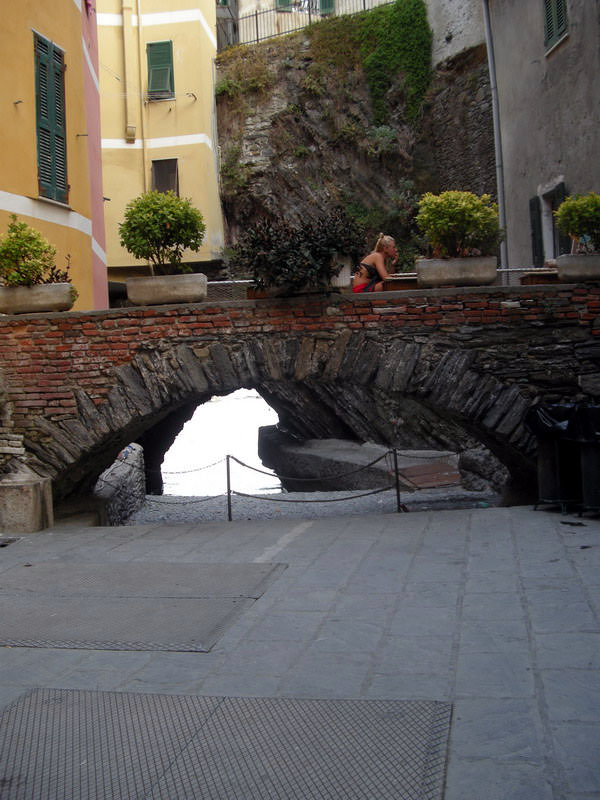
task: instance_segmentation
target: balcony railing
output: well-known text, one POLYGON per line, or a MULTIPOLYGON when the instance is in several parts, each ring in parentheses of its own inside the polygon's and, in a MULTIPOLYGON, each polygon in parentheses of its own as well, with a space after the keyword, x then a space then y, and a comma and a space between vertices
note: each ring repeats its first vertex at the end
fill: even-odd
POLYGON ((278 7, 237 17, 229 7, 221 3, 217 5, 218 12, 217 21, 217 39, 219 51, 230 45, 256 43, 264 40, 298 31, 310 24, 327 17, 348 14, 354 14, 387 4, 393 0, 288 0, 277 0, 278 7))

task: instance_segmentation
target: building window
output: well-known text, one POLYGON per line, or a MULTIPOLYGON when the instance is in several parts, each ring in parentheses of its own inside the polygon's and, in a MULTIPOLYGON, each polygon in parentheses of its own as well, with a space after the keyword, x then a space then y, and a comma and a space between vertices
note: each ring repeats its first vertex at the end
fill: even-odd
POLYGON ((571 249, 571 241, 569 237, 560 233, 555 223, 554 213, 567 195, 566 187, 563 181, 550 187, 543 187, 541 193, 530 199, 530 215, 532 246, 532 259, 534 266, 541 267, 548 263, 552 263, 557 256, 570 253, 571 249))
POLYGON ((178 171, 178 163, 177 159, 164 159, 152 161, 152 185, 154 190, 164 193, 171 191, 179 196, 178 171))
POLYGON ((148 78, 148 99, 154 100, 174 98, 173 54, 171 41, 161 41, 147 44, 148 78))
POLYGON ((545 45, 547 50, 553 47, 566 33, 568 28, 567 9, 566 0, 544 0, 545 28, 545 45))
POLYGON ((34 41, 38 167, 38 195, 64 203, 68 202, 65 112, 64 52, 50 41, 35 33, 34 41))

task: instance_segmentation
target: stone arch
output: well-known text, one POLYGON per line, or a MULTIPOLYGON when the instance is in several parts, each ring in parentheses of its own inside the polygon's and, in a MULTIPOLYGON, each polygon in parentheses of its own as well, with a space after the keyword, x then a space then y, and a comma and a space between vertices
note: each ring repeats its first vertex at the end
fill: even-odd
POLYGON ((255 388, 279 414, 285 426, 305 437, 335 436, 395 445, 402 435, 446 445, 468 436, 480 441, 492 450, 520 482, 534 480, 534 443, 521 422, 532 401, 514 381, 497 378, 483 342, 467 346, 446 336, 394 335, 381 339, 376 330, 342 331, 290 334, 266 333, 244 338, 223 336, 222 340, 173 342, 166 340, 140 349, 130 363, 113 369, 110 378, 112 386, 105 400, 97 404, 81 389, 76 389, 77 414, 54 422, 40 416, 30 419, 25 438, 30 463, 42 475, 52 477, 56 499, 88 490, 126 444, 137 439, 175 410, 203 403, 214 395, 225 395, 239 388, 255 388))

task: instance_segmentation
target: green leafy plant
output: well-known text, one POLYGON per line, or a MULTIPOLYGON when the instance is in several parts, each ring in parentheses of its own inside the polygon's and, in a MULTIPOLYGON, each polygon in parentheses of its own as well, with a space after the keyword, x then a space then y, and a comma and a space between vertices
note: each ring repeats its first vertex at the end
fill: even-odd
POLYGON ((600 194, 590 192, 585 195, 575 195, 567 197, 560 205, 558 209, 554 212, 557 225, 561 233, 565 234, 576 240, 578 249, 583 252, 600 252, 600 194))
POLYGON ((205 228, 202 213, 193 207, 189 199, 181 198, 171 192, 163 193, 156 191, 149 191, 132 200, 126 207, 124 221, 119 225, 120 243, 136 258, 144 259, 150 262, 156 274, 167 275, 192 272, 192 266, 181 263, 184 249, 198 251, 204 238, 205 228))
POLYGON ((263 50, 246 45, 240 45, 226 50, 219 54, 217 61, 218 66, 222 69, 226 69, 226 75, 216 84, 215 91, 217 96, 224 96, 230 99, 243 95, 261 93, 270 88, 274 82, 274 76, 271 72, 267 55, 263 50))
POLYGON ((430 80, 432 34, 427 21, 427 8, 424 0, 396 0, 396 2, 354 15, 345 15, 325 20, 308 27, 307 32, 311 41, 311 55, 319 62, 337 68, 346 75, 357 67, 364 69, 371 94, 374 124, 378 126, 386 124, 388 117, 386 94, 400 76, 403 80, 406 98, 407 115, 411 120, 416 118, 430 80))
POLYGON ((68 273, 69 269, 69 257, 67 257, 67 265, 65 270, 60 270, 55 263, 56 249, 41 233, 24 222, 19 220, 15 214, 11 214, 7 232, 0 241, 0 279, 4 286, 29 286, 48 283, 70 282, 68 273))
POLYGON ((261 220, 247 230, 232 249, 231 268, 238 273, 251 276, 255 289, 274 287, 279 288, 291 293, 307 287, 314 288, 325 288, 330 284, 331 278, 340 270, 331 261, 337 252, 356 259, 363 249, 364 232, 338 208, 321 216, 316 220, 307 220, 295 227, 284 221, 261 220))
POLYGON ((433 257, 447 258, 494 254, 501 238, 496 204, 491 201, 491 197, 485 194, 480 197, 470 192, 450 190, 437 195, 426 193, 420 200, 416 223, 428 242, 433 257))

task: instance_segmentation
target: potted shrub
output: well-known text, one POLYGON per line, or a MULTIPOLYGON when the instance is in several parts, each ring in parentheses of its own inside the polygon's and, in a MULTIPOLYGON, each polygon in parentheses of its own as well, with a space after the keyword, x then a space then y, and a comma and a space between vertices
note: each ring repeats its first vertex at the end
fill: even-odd
POLYGON ((416 267, 418 282, 421 286, 459 285, 486 285, 495 282, 497 259, 495 254, 501 237, 496 204, 492 202, 489 195, 478 196, 470 192, 456 191, 447 191, 437 195, 426 193, 419 202, 419 209, 416 219, 418 226, 427 241, 431 257, 417 260, 416 267))
POLYGON ((196 302, 205 298, 207 293, 207 280, 204 274, 194 273, 191 266, 182 262, 183 253, 187 249, 197 252, 203 241, 205 229, 202 213, 193 207, 190 200, 179 197, 171 191, 166 193, 149 191, 130 201, 125 210, 124 220, 119 226, 120 242, 131 254, 150 263, 152 276, 127 279, 126 284, 128 299, 136 305, 149 305, 161 303, 196 302))
POLYGON ((69 264, 64 271, 55 266, 56 248, 47 241, 40 232, 20 220, 12 213, 7 232, 0 240, 0 312, 8 314, 69 310, 77 297, 77 292, 69 280, 68 274, 69 264))
POLYGON ((600 280, 600 195, 596 193, 589 193, 585 195, 576 195, 565 198, 555 213, 556 222, 560 231, 570 237, 572 241, 572 247, 571 254, 559 256, 556 261, 560 281, 595 280, 600 280))
POLYGON ((338 290, 350 281, 350 260, 355 261, 363 246, 363 236, 359 226, 338 209, 324 214, 315 220, 308 219, 295 226, 283 220, 260 220, 243 233, 231 251, 230 266, 238 273, 249 275, 254 283, 249 296, 287 296, 300 293, 330 291, 335 281, 338 290))

